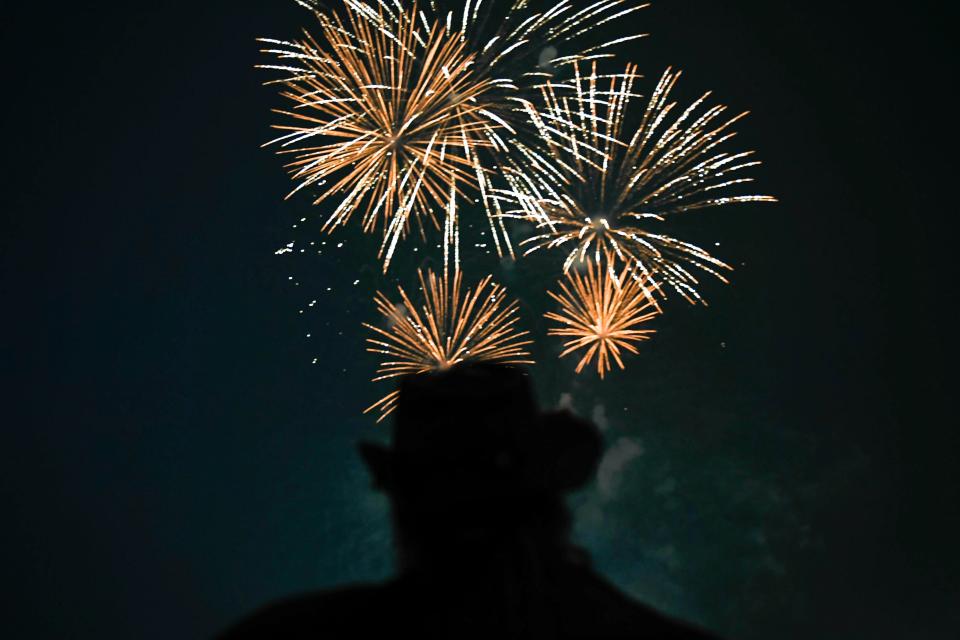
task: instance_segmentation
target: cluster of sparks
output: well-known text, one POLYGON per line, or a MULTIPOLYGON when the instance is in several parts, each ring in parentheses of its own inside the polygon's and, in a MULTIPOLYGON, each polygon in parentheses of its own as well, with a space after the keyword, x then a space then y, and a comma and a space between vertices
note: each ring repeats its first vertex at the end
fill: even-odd
MULTIPOLYGON (((446 369, 466 361, 486 361, 507 364, 533 364, 525 347, 532 344, 528 332, 517 330, 518 304, 515 300, 508 302, 504 288, 487 276, 471 289, 462 289, 462 271, 456 270, 451 279, 446 272, 439 276, 428 270, 418 272, 423 298, 421 307, 414 303, 402 287, 398 287, 402 303, 395 306, 385 294, 377 292, 374 303, 387 324, 387 329, 368 324, 363 325, 375 334, 368 339, 368 351, 385 356, 374 381, 446 369)), ((395 390, 366 409, 365 413, 377 409, 381 410, 378 422, 395 409, 398 394, 395 390)))
POLYGON ((546 317, 559 323, 560 327, 549 329, 547 334, 572 338, 564 344, 563 357, 576 351, 586 350, 575 370, 579 373, 595 358, 601 379, 611 368, 611 359, 623 370, 622 351, 638 353, 634 343, 649 339, 654 329, 642 328, 662 311, 652 294, 652 284, 646 280, 632 276, 628 267, 617 276, 612 276, 589 261, 584 275, 572 269, 560 285, 561 293, 548 292, 560 306, 559 312, 546 313, 546 317))
MULTIPOLYGON (((470 359, 515 364, 530 362, 528 332, 517 330, 518 305, 488 276, 464 292, 458 247, 462 205, 480 203, 499 256, 515 254, 505 222, 515 218, 537 227, 534 235, 521 242, 525 254, 551 250, 564 256, 559 292, 548 292, 560 308, 544 316, 555 324, 547 334, 567 338, 560 357, 580 352, 577 373, 594 363, 601 378, 654 332, 646 324, 662 312, 657 299, 672 290, 691 303, 702 302, 698 277, 705 272, 725 282, 730 266, 704 249, 663 231, 671 215, 734 203, 775 201, 771 196, 739 193, 752 179, 744 172, 759 164, 751 151, 727 151, 734 125, 747 114, 728 115, 726 106, 709 104, 709 92, 684 108, 671 97, 681 73, 668 69, 647 97, 638 92, 642 78, 632 63, 616 74, 597 72, 615 45, 645 36, 633 33, 594 44, 586 41, 598 26, 616 24, 648 5, 627 0, 599 0, 576 8, 571 0, 560 0, 544 11, 530 11, 528 0, 470 0, 447 12, 434 0, 344 0, 341 11, 324 10, 313 0, 297 0, 312 9, 320 24, 319 39, 306 32, 296 41, 261 39, 278 64, 260 65, 282 75, 267 84, 278 84, 288 107, 278 110, 280 135, 269 142, 285 157, 297 191, 311 191, 315 204, 338 198, 322 229, 329 233, 359 217, 364 232, 383 234, 378 257, 386 273, 401 241, 409 235, 443 234, 444 275, 419 272, 423 302, 416 304, 401 287, 398 305, 378 291, 374 301, 386 325, 369 326, 368 350, 385 357, 374 380, 441 370, 470 359), (630 120, 632 100, 645 103, 630 120)), ((367 409, 389 415, 398 399, 394 391, 367 409)))
MULTIPOLYGON (((518 161, 545 166, 546 160, 517 133, 525 126, 533 93, 558 68, 584 60, 608 56, 605 49, 643 34, 620 38, 561 57, 542 57, 554 44, 574 44, 597 25, 624 17, 646 7, 623 0, 602 0, 576 10, 570 0, 562 0, 547 12, 528 14, 525 0, 515 0, 503 16, 492 10, 493 1, 467 0, 459 12, 442 12, 433 1, 422 11, 415 2, 407 6, 399 0, 345 0, 342 13, 316 10, 322 37, 318 40, 305 31, 301 40, 260 39, 281 64, 259 65, 283 75, 267 84, 280 84, 291 108, 275 110, 285 121, 274 126, 285 133, 267 143, 293 159, 286 165, 297 185, 290 195, 305 188, 318 190, 315 205, 340 195, 340 202, 326 220, 323 230, 332 231, 360 211, 365 232, 383 231, 380 259, 386 272, 399 242, 409 232, 413 221, 425 241, 429 227, 440 228, 435 209, 445 210, 447 216, 458 216, 458 199, 469 202, 478 196, 484 207, 498 255, 514 254, 498 199, 491 197, 493 166, 519 166, 518 161)), ((460 238, 444 235, 444 242, 456 243, 460 238)), ((443 228, 459 228, 454 221, 443 228)))
POLYGON ((641 97, 633 91, 638 77, 635 65, 628 65, 622 74, 599 76, 594 65, 590 74, 582 76, 577 65, 573 81, 563 86, 544 86, 544 104, 540 112, 542 138, 551 155, 566 174, 563 181, 546 180, 521 172, 511 172, 505 196, 519 207, 513 214, 536 222, 540 233, 524 241, 528 254, 541 249, 565 249, 564 272, 575 263, 590 260, 605 267, 611 276, 624 266, 666 285, 691 302, 703 301, 697 289, 696 269, 728 282, 722 272, 732 268, 702 248, 657 231, 655 225, 678 213, 733 203, 775 201, 766 195, 728 195, 726 190, 753 181, 741 172, 759 164, 751 151, 732 153, 722 147, 735 135, 730 128, 747 113, 725 118, 725 105, 706 107, 708 92, 682 111, 669 97, 681 73, 666 70, 650 97, 636 130, 624 131, 630 99, 641 97))
POLYGON ((285 87, 282 96, 293 102, 293 110, 277 110, 291 121, 274 127, 287 132, 267 144, 281 144, 281 153, 292 155, 288 167, 299 182, 294 192, 309 186, 320 189, 316 205, 336 194, 343 197, 323 226, 327 230, 346 224, 355 212, 361 211, 364 231, 384 230, 380 254, 386 271, 399 239, 406 235, 414 219, 425 236, 425 225, 439 226, 434 209, 455 209, 450 203, 465 192, 479 170, 477 150, 496 141, 497 120, 484 95, 497 82, 476 79, 470 68, 474 58, 461 41, 436 23, 422 35, 413 21, 401 21, 393 31, 379 29, 348 7, 346 21, 337 14, 318 14, 326 49, 308 34, 298 42, 265 41, 286 65, 272 65, 291 74, 280 81, 285 87))
POLYGON ((416 3, 406 3, 402 0, 346 0, 346 4, 355 8, 380 28, 389 31, 412 16, 424 26, 437 22, 477 54, 476 71, 479 78, 509 78, 513 93, 503 97, 508 102, 536 91, 545 79, 552 78, 556 69, 585 60, 613 57, 609 50, 615 45, 645 37, 641 32, 591 45, 581 45, 583 38, 605 24, 627 19, 650 4, 626 0, 602 0, 590 2, 578 8, 572 0, 560 0, 544 11, 530 11, 530 0, 511 0, 499 3, 491 0, 465 0, 461 6, 446 10, 435 0, 426 0, 421 11, 416 3), (559 56, 560 46, 571 48, 570 52, 559 56))

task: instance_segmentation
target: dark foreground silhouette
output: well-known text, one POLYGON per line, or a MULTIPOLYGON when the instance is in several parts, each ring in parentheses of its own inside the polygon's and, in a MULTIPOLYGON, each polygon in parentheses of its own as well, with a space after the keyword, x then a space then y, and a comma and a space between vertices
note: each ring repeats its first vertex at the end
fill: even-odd
POLYGON ((583 485, 594 472, 602 451, 597 428, 567 412, 539 414, 526 376, 516 368, 477 365, 405 379, 401 387, 391 448, 362 443, 360 449, 377 487, 391 498, 399 576, 384 584, 355 586, 297 597, 268 606, 225 633, 221 640, 368 637, 480 637, 706 639, 713 637, 671 619, 628 598, 590 568, 587 556, 569 542, 570 519, 562 494, 583 485))

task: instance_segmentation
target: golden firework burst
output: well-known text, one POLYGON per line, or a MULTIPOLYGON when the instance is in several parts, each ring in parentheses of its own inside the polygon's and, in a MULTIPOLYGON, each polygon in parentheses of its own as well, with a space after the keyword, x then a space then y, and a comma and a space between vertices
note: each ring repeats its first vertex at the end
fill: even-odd
POLYGON ((415 220, 423 236, 425 224, 439 228, 435 208, 455 216, 457 197, 469 197, 482 171, 476 150, 496 143, 498 129, 505 126, 491 110, 485 95, 503 81, 477 78, 472 68, 475 56, 461 39, 439 23, 416 25, 416 6, 388 29, 379 28, 353 3, 348 3, 343 14, 317 12, 322 37, 319 41, 306 32, 300 41, 260 40, 268 45, 264 52, 277 56, 282 64, 260 66, 284 73, 284 77, 270 82, 283 85, 282 95, 294 106, 276 111, 288 120, 274 127, 286 133, 266 144, 279 145, 279 153, 293 156, 287 167, 298 184, 291 194, 305 188, 317 189, 316 205, 335 195, 342 199, 323 225, 327 232, 347 223, 355 212, 362 212, 362 228, 369 233, 382 226, 384 237, 379 254, 386 272, 398 242, 409 231, 411 220, 415 220))
MULTIPOLYGON (((509 166, 516 172, 532 166, 539 171, 560 177, 550 158, 541 153, 536 132, 530 121, 531 101, 538 93, 544 79, 553 77, 555 72, 579 61, 608 57, 613 46, 647 35, 634 34, 586 44, 585 37, 605 25, 625 18, 650 5, 629 0, 599 0, 577 8, 572 0, 561 0, 544 11, 533 11, 528 0, 514 0, 502 3, 467 0, 458 6, 433 0, 409 3, 402 0, 344 0, 348 16, 366 21, 367 29, 394 43, 407 40, 410 34, 419 42, 440 25, 442 36, 458 43, 471 53, 469 72, 478 91, 468 99, 474 102, 481 125, 474 130, 476 137, 461 136, 464 148, 463 161, 455 161, 459 169, 468 171, 457 175, 459 189, 452 191, 446 206, 447 216, 457 217, 460 212, 453 195, 464 195, 462 187, 469 174, 486 215, 494 247, 500 256, 516 254, 506 227, 500 200, 494 193, 492 178, 509 166), (568 50, 560 56, 558 46, 568 50)), ((311 5, 322 22, 335 13, 323 8, 314 0, 303 0, 304 5, 311 5)), ((458 222, 454 220, 445 225, 454 232, 443 239, 449 244, 459 241, 458 222)), ((385 268, 390 262, 395 235, 385 241, 385 268)), ((430 217, 430 212, 423 212, 417 219, 430 217)), ((434 188, 433 195, 447 193, 434 188)), ((429 132, 421 125, 424 135, 429 132)))
POLYGON ((660 310, 651 291, 652 283, 648 280, 638 276, 627 267, 618 275, 589 261, 584 276, 574 269, 565 274, 566 282, 560 281, 560 293, 547 292, 561 306, 559 311, 545 314, 546 318, 560 323, 560 327, 549 328, 548 335, 571 337, 565 344, 560 358, 579 350, 586 350, 575 369, 578 374, 596 358, 597 370, 602 379, 611 368, 611 360, 623 369, 621 350, 634 354, 638 353, 635 343, 649 338, 656 330, 639 328, 658 315, 660 310))
POLYGON ((690 266, 728 282, 721 272, 732 268, 702 248, 656 231, 656 225, 673 214, 734 203, 776 201, 769 195, 729 195, 728 190, 753 181, 741 172, 758 164, 751 151, 732 153, 721 149, 735 134, 730 130, 747 112, 726 119, 724 105, 706 106, 709 91, 682 111, 669 97, 681 74, 667 68, 649 99, 637 129, 625 134, 627 111, 639 76, 631 63, 622 74, 598 76, 595 64, 588 75, 581 75, 579 65, 574 65, 575 75, 572 84, 543 86, 543 102, 536 115, 541 135, 554 164, 564 172, 563 180, 506 169, 507 186, 500 195, 518 206, 505 215, 534 220, 541 232, 523 242, 527 254, 542 249, 563 248, 568 251, 563 269, 567 272, 575 261, 591 260, 617 272, 624 264, 667 285, 692 302, 703 300, 695 287, 700 283, 690 266))
MULTIPOLYGON (((374 303, 388 325, 384 328, 364 323, 375 335, 367 339, 369 352, 387 356, 379 367, 375 381, 445 369, 464 361, 487 361, 508 364, 534 364, 525 348, 532 343, 526 331, 517 330, 518 304, 515 300, 507 302, 505 287, 491 282, 491 276, 484 277, 475 288, 463 290, 461 271, 455 270, 452 279, 445 273, 439 277, 429 270, 418 272, 423 298, 422 305, 415 304, 402 287, 398 287, 401 303, 394 305, 387 296, 378 291, 374 303)), ((378 408, 381 413, 378 422, 395 409, 398 392, 392 392, 366 409, 364 413, 378 408)))

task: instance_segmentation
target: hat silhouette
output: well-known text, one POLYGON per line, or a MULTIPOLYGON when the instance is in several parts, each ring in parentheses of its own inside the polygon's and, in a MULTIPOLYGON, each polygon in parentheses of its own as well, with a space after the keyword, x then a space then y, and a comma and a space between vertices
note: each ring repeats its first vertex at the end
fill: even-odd
POLYGON ((436 497, 455 496, 459 499, 497 499, 555 495, 581 487, 594 473, 601 454, 601 439, 595 425, 566 411, 539 412, 528 377, 522 369, 492 364, 460 364, 446 370, 411 376, 402 380, 390 447, 365 442, 360 444, 360 451, 373 473, 376 486, 390 493, 436 497))
POLYGON ((500 365, 470 364, 402 379, 392 427, 392 442, 388 447, 365 442, 359 446, 376 484, 390 499, 398 576, 381 584, 354 585, 300 596, 273 604, 232 629, 223 640, 337 637, 488 638, 664 638, 708 640, 712 637, 630 599, 591 567, 588 554, 570 542, 572 519, 563 494, 584 484, 593 474, 600 458, 601 440, 596 426, 567 412, 540 412, 525 371, 500 365))

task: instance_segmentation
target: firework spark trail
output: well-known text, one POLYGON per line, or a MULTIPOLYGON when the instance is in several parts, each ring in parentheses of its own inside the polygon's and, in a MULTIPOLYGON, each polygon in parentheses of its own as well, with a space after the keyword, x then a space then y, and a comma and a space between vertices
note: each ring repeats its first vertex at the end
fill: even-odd
MULTIPOLYGON (((422 27, 437 21, 471 50, 478 52, 472 68, 477 78, 491 82, 490 105, 484 112, 513 134, 519 129, 528 135, 503 135, 503 130, 492 132, 490 148, 513 152, 516 157, 500 154, 497 161, 543 162, 548 160, 538 153, 539 139, 532 145, 525 138, 539 134, 530 124, 532 102, 539 97, 545 85, 560 69, 565 72, 582 62, 615 56, 610 50, 622 43, 646 37, 647 33, 638 33, 614 38, 589 47, 585 40, 599 27, 615 20, 621 20, 651 5, 630 0, 599 0, 577 10, 572 0, 560 0, 547 11, 531 11, 528 0, 513 0, 509 4, 478 0, 466 0, 459 9, 443 11, 434 0, 428 0, 427 11, 412 9, 402 0, 345 0, 346 4, 373 23, 377 29, 389 34, 402 31, 415 13, 422 27), (565 56, 551 57, 560 45, 570 50, 565 56), (505 12, 498 8, 506 4, 505 12)), ((554 84, 554 91, 565 85, 554 84)))
POLYGON ((497 197, 516 205, 504 214, 535 222, 541 233, 524 241, 526 255, 541 249, 569 248, 563 269, 568 272, 574 262, 588 260, 605 265, 611 276, 623 265, 631 266, 643 276, 652 275, 691 302, 703 301, 696 288, 699 282, 690 267, 709 273, 727 283, 722 271, 732 268, 697 246, 651 230, 672 214, 734 203, 775 201, 774 197, 762 195, 724 195, 724 190, 753 181, 739 172, 761 163, 751 158, 753 152, 730 153, 719 148, 736 134, 729 129, 747 113, 724 119, 725 105, 706 107, 707 93, 670 120, 680 109, 668 98, 681 73, 666 70, 652 94, 637 129, 627 137, 625 120, 631 99, 640 97, 633 89, 639 77, 633 64, 621 74, 598 76, 595 64, 588 75, 581 75, 579 65, 574 65, 575 78, 559 92, 555 83, 546 83, 537 116, 539 132, 555 165, 565 173, 563 179, 506 169, 506 188, 498 190, 497 197))
POLYGON ((596 358, 597 371, 602 379, 611 368, 611 360, 623 370, 622 351, 638 354, 635 343, 649 338, 656 331, 639 327, 662 313, 650 289, 653 285, 645 279, 633 277, 628 266, 617 276, 588 261, 585 276, 573 269, 565 275, 566 282, 559 282, 561 293, 547 292, 561 306, 559 311, 545 314, 546 318, 560 323, 560 327, 549 328, 548 335, 569 337, 560 358, 582 349, 586 350, 575 369, 578 374, 596 358))
MULTIPOLYGON (((528 0, 512 0, 502 12, 498 3, 480 0, 466 0, 459 8, 444 11, 432 0, 420 11, 415 3, 406 3, 401 0, 344 0, 351 13, 362 18, 391 42, 399 41, 406 32, 421 40, 420 31, 440 23, 448 35, 476 53, 471 66, 476 81, 489 83, 482 96, 486 103, 477 112, 497 125, 484 128, 480 134, 487 144, 470 144, 475 181, 491 232, 491 238, 498 255, 515 257, 513 245, 504 222, 505 215, 492 183, 492 176, 506 172, 521 173, 529 169, 548 175, 562 176, 553 159, 540 151, 539 133, 530 121, 537 118, 532 106, 544 83, 559 69, 565 69, 579 62, 614 56, 610 51, 617 44, 644 37, 648 34, 632 34, 589 46, 582 41, 598 27, 629 16, 650 5, 629 0, 600 0, 577 10, 572 0, 561 0, 547 11, 531 12, 528 0), (559 46, 570 48, 568 55, 551 58, 559 46)), ((561 144, 566 133, 554 129, 554 144, 561 144)))
MULTIPOLYGON (((621 43, 645 37, 645 32, 616 37, 592 46, 584 44, 584 38, 606 24, 622 20, 651 5, 631 0, 598 0, 578 10, 572 0, 560 0, 546 11, 531 11, 529 0, 514 0, 502 3, 480 0, 466 0, 457 8, 447 9, 434 0, 427 0, 424 11, 414 11, 423 26, 438 20, 472 50, 479 52, 476 64, 481 76, 493 78, 509 78, 516 89, 537 88, 544 78, 551 76, 554 68, 594 59, 613 57, 610 49, 621 43), (543 57, 551 47, 555 50, 561 46, 569 48, 571 53, 560 57, 543 57), (505 12, 498 9, 502 5, 506 6, 505 12)), ((403 20, 412 4, 399 0, 345 0, 346 4, 384 30, 390 31, 403 20)))
MULTIPOLYGON (((375 304, 388 325, 384 328, 364 323, 375 335, 367 339, 368 351, 387 357, 381 364, 373 381, 446 369, 464 361, 487 361, 505 364, 534 364, 524 347, 532 344, 527 331, 517 330, 518 304, 515 300, 507 302, 505 289, 487 276, 474 288, 463 290, 461 272, 456 269, 451 280, 446 273, 438 277, 431 270, 417 272, 424 296, 421 307, 415 304, 402 287, 398 287, 402 303, 395 305, 381 291, 376 293, 375 304)), ((398 395, 393 391, 363 411, 380 410, 379 422, 395 408, 398 395)))
POLYGON ((455 197, 468 197, 476 188, 477 175, 482 172, 476 150, 498 144, 500 124, 486 95, 504 81, 477 78, 471 69, 475 58, 461 39, 437 23, 421 31, 411 18, 398 21, 390 31, 377 28, 368 18, 350 7, 345 8, 346 20, 336 13, 317 13, 325 47, 305 31, 303 39, 293 42, 261 39, 268 47, 263 52, 275 55, 282 64, 259 66, 284 73, 284 77, 267 83, 284 85, 282 96, 294 104, 292 110, 274 110, 289 120, 274 127, 287 133, 266 144, 280 145, 280 153, 294 156, 288 167, 298 184, 291 194, 308 187, 320 189, 315 205, 337 194, 343 199, 326 220, 323 230, 330 231, 347 223, 354 213, 362 212, 362 228, 369 233, 382 226, 384 235, 379 254, 386 272, 400 239, 407 234, 413 219, 424 237, 424 224, 440 227, 433 207, 456 208, 455 197))

